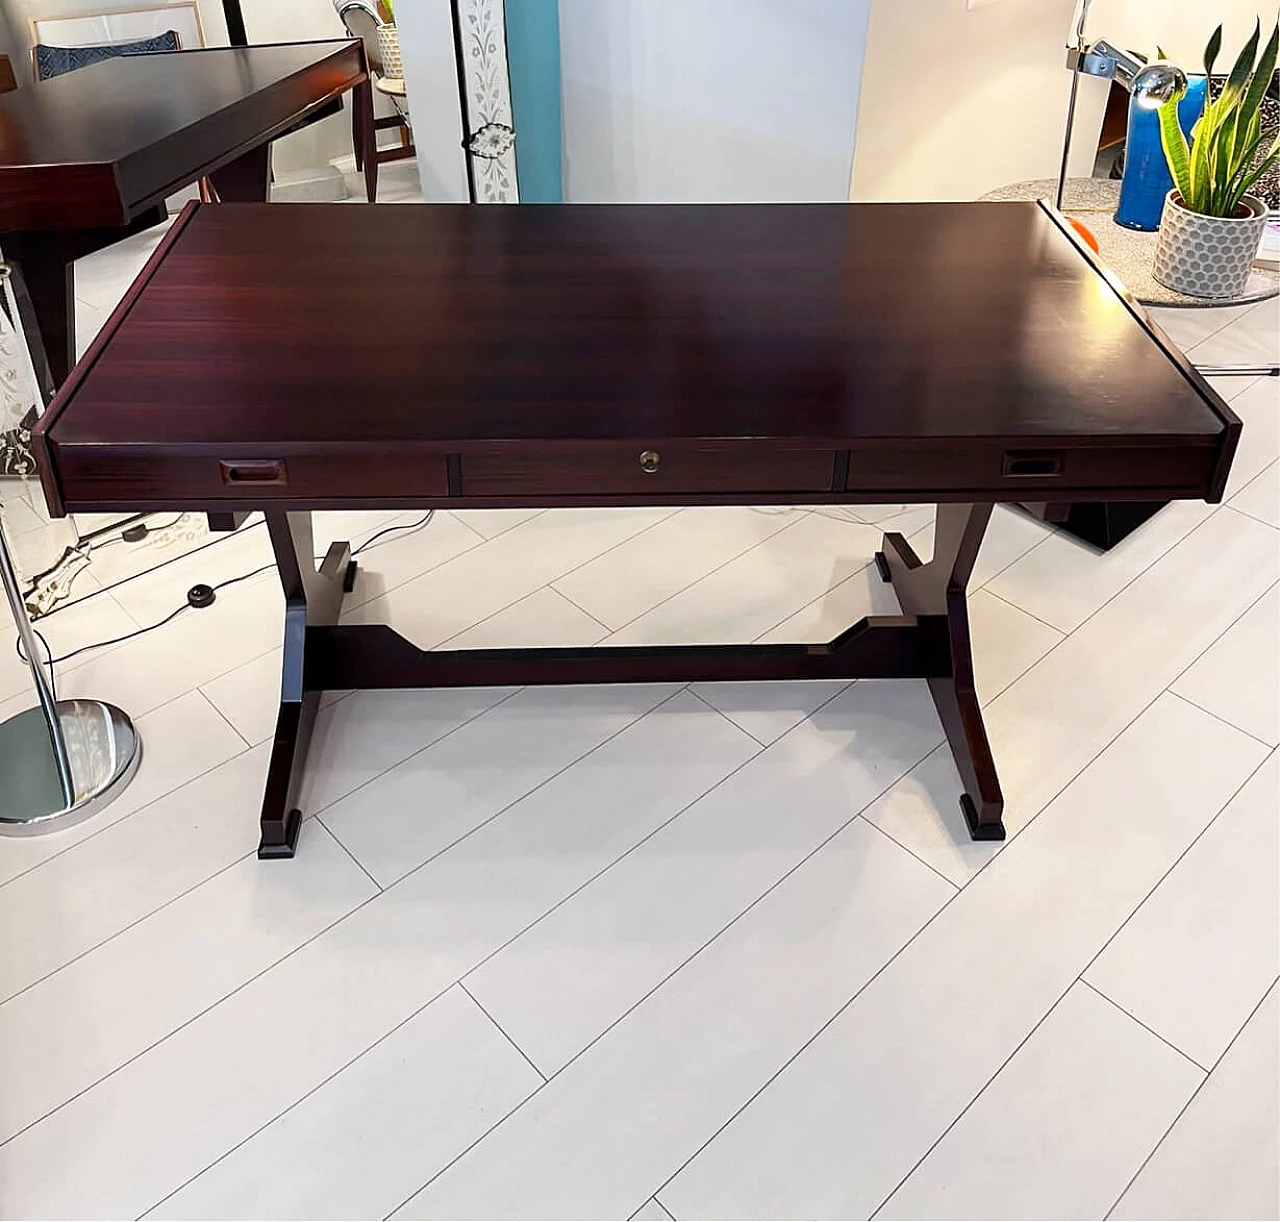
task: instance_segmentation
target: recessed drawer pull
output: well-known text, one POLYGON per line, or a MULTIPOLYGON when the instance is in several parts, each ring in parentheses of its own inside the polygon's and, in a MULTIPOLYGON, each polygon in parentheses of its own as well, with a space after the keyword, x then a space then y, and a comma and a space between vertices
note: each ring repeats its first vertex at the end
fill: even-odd
POLYGON ((640 454, 639 459, 641 469, 646 473, 651 474, 656 472, 660 464, 661 458, 658 452, 651 450, 646 450, 640 454))
POLYGON ((1049 477, 1062 475, 1062 458, 1059 454, 1006 452, 1003 457, 1003 476, 1015 478, 1049 477))
POLYGON ((278 485, 287 483, 287 474, 285 464, 281 459, 271 461, 219 462, 221 478, 224 485, 278 485))

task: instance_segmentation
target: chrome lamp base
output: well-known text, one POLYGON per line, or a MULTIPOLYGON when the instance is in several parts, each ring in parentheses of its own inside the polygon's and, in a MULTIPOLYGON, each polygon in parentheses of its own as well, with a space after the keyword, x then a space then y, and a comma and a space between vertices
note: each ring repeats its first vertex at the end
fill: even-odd
POLYGON ((56 701, 56 711, 69 759, 74 792, 67 802, 43 709, 34 706, 0 724, 0 836, 27 836, 66 829, 91 817, 120 793, 133 777, 141 761, 141 742, 128 716, 114 706, 97 700, 72 699, 56 701))

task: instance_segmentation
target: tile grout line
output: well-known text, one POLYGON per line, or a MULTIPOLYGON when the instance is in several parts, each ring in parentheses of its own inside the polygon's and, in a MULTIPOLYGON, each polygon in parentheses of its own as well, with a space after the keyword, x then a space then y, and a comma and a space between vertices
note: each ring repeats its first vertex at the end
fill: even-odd
MULTIPOLYGON (((1274 467, 1276 467, 1280 459, 1271 461, 1233 493, 1231 497, 1227 499, 1225 503, 1229 505, 1241 494, 1263 477, 1274 467)), ((1246 512, 1241 510, 1237 509, 1237 512, 1246 512)))
POLYGON ((1115 1210, 1136 1181, 1210 1080, 1217 1069, 1274 991, 1280 981, 1279 977, 1273 980, 1210 1069, 1203 1080, 1179 1110, 1106 1213, 1105 1219, 1110 1219, 1115 1210))
MULTIPOLYGON (((454 560, 477 551, 490 541, 455 515, 445 511, 454 523, 473 537, 475 541, 418 571, 393 585, 383 588, 376 594, 357 602, 348 594, 344 596, 340 610, 340 619, 350 612, 365 607, 448 564, 454 560)), ((381 570, 367 570, 375 573, 381 570)))
POLYGON ((691 589, 716 573, 790 531, 811 516, 811 511, 797 506, 798 514, 795 521, 786 524, 764 539, 760 540, 705 572, 682 588, 672 593, 623 623, 617 628, 611 630, 610 637, 614 636, 691 589))
MULTIPOLYGON (((709 1145, 737 1116, 753 1103, 756 1098, 761 1094, 797 1060, 817 1038, 821 1035, 823 1030, 837 1019, 842 1012, 857 999, 857 996, 864 990, 859 990, 859 994, 856 994, 846 1002, 828 1022, 800 1049, 771 1077, 767 1080, 737 1112, 731 1117, 701 1146, 677 1170, 657 1191, 660 1191, 679 1175, 681 1171, 709 1145)), ((1080 775, 1095 763, 1099 757, 1113 745, 1139 718, 1145 714, 1164 692, 1162 692, 1156 695, 1149 704, 1109 742, 1077 773, 1052 797, 1041 808, 1015 836, 1010 838, 1010 841, 1025 832, 1030 825, 1068 788, 1078 779, 1080 775)), ((1075 983, 1082 978, 1085 973, 1110 942, 1114 939, 1138 910, 1150 895, 1159 885, 1159 880, 1148 894, 1134 909, 1107 942, 1082 970, 1075 979, 1068 986, 1040 1020, 1036 1024, 1026 1038, 1030 1038, 1030 1034, 1033 1034, 1035 1030, 1061 1001, 1066 994, 1075 983)), ((873 1212, 872 1216, 879 1212, 898 1190, 905 1181, 914 1171, 933 1148, 946 1134, 972 1105, 974 1101, 990 1083, 991 1079, 990 1078, 970 1101, 956 1118, 951 1123, 944 1132, 925 1152, 917 1162, 907 1174, 880 1203, 873 1212)), ((869 986, 874 980, 882 972, 901 954, 916 940, 931 924, 941 916, 955 899, 954 895, 938 912, 896 953, 866 984, 863 989, 869 986)), ((1223 805, 1222 809, 1225 809, 1239 792, 1258 769, 1256 767, 1241 785, 1227 800, 1223 805)), ((996 854, 975 873, 974 878, 985 871, 995 859, 1003 854, 1003 847, 1000 852, 996 854)), ((1025 1038, 1010 1054, 1010 1058, 1013 1056, 1025 1041, 1025 1038)), ((1203 835, 1207 829, 1218 816, 1217 814, 1199 835, 1203 835)), ((1006 1063, 1007 1064, 1009 1057, 996 1071, 997 1075, 1006 1063)), ((1190 845, 1178 859, 1185 855, 1185 852, 1190 850, 1191 845, 1190 845)), ((1170 867, 1170 871, 1177 865, 1176 860, 1170 867)), ((1166 875, 1162 876, 1161 881, 1166 877, 1168 872, 1166 870, 1166 875)), ((1007 841, 1004 847, 1007 847, 1009 841, 1007 841)), ((961 891, 957 891, 957 895, 961 894, 961 891)), ((967 890, 968 883, 966 886, 963 890, 967 890)), ((1262 766, 1261 762, 1258 766, 1258 768, 1262 766)), ((992 1079, 996 1076, 993 1073, 992 1079)), ((1217 813, 1221 815, 1221 810, 1217 813)), ((973 879, 968 880, 971 883, 973 879)))
POLYGON ((1243 791, 1266 765, 1274 752, 1272 748, 1228 796, 1219 808, 1156 881, 1128 915, 1081 970, 1078 977, 1081 981, 1112 944, 1123 932, 1132 920, 1143 908, 1155 893, 1214 826, 1231 804, 1243 791))
POLYGON ((460 979, 455 983, 484 1016, 538 1076, 544 1086, 547 1081, 547 1077, 528 1055, 515 1041, 505 1029, 466 986, 464 980, 460 979))
MULTIPOLYGON (((499 699, 479 710, 416 749, 402 759, 389 765, 381 771, 363 781, 347 792, 323 805, 318 805, 305 819, 318 817, 331 810, 337 805, 415 759, 424 752, 444 741, 492 711, 499 709, 525 689, 517 686, 499 699)), ((331 703, 335 705, 348 697, 343 697, 331 703)), ((346 695, 356 695, 361 688, 346 695)), ((487 689, 463 689, 468 690, 491 690, 487 689)), ((441 689, 420 689, 425 690, 445 690, 441 689)))
POLYGON ((176 699, 182 699, 191 694, 198 696, 231 731, 241 742, 247 751, 257 744, 251 744, 223 712, 208 696, 201 687, 197 686, 176 699))
POLYGON ((1064 639, 1072 634, 1075 630, 1067 630, 1040 617, 1020 606, 1007 597, 989 588, 989 583, 980 588, 982 592, 1011 608, 1027 616, 1036 622, 1058 634, 1060 638, 1064 639))
POLYGON ((1106 1002, 1108 1006, 1151 1035, 1180 1058, 1196 1068, 1202 1074, 1207 1076, 1209 1070, 1169 1040, 1086 979, 1082 973, 1076 981, 1106 1002))
POLYGON ((1261 306, 1265 303, 1266 299, 1250 303, 1246 303, 1246 307, 1235 317, 1219 321, 1219 325, 1212 331, 1191 345, 1190 349, 1184 350, 1178 345, 1180 351, 1184 351, 1188 359, 1192 359, 1192 353, 1210 340, 1218 337, 1227 330, 1243 322, 1261 306))
MULTIPOLYGON (((228 765, 252 751, 255 747, 247 747, 210 766, 194 776, 182 781, 130 812, 113 821, 97 827, 88 834, 0 883, 0 890, 84 845, 113 828, 121 826, 128 820, 182 789, 204 778, 217 769, 228 765)), ((190 695, 198 689, 191 689, 145 715, 149 716, 190 695)))
MULTIPOLYGON (((90 946, 82 950, 36 979, 0 999, 0 1007, 19 997, 127 932, 131 929, 166 909, 200 887, 225 873, 252 855, 254 850, 250 850, 165 900, 152 909, 90 946)), ((237 759, 244 755, 243 751, 240 756, 231 757, 237 759)))
MULTIPOLYGON (((895 838, 873 821, 867 818, 861 811, 859 816, 877 833, 886 839, 897 848, 905 852, 943 881, 958 895, 963 888, 910 848, 895 838)), ((938 750, 946 746, 945 741, 923 758, 928 759, 938 750)), ((919 767, 923 760, 913 767, 919 767)))
MULTIPOLYGON (((655 1196, 670 1186, 675 1179, 810 1048, 822 1035, 933 923, 941 918, 962 892, 957 891, 950 897, 859 988, 789 1057, 725 1120, 697 1147, 655 1191, 655 1196)), ((860 812, 856 817, 870 823, 860 812)))
POLYGON ((724 712, 699 693, 691 682, 688 688, 690 694, 712 712, 718 715, 735 728, 760 745, 762 749, 767 749, 769 745, 737 723, 724 712))
POLYGON ((566 602, 598 625, 604 635, 597 640, 601 640, 613 631, 608 625, 557 588, 551 581, 540 589, 548 590, 566 602))
POLYGON ((1170 690, 1215 646, 1246 616, 1279 585, 1280 581, 1275 581, 1266 587, 1253 601, 1249 603, 1231 623, 1224 627, 1200 653, 1195 658, 1179 671, 1167 686, 1165 690, 1170 690))
MULTIPOLYGON (((1106 949, 1119 935, 1169 875, 1213 824, 1263 765, 1264 759, 1228 797, 1219 809, 1121 923, 1027 1034, 907 1173, 873 1211, 872 1219, 878 1214, 954 1127, 968 1112, 1004 1069, 1077 984, 1083 984, 1098 993, 1085 979, 1085 975, 1106 949)), ((1131 1019, 1203 1072, 1208 1072, 1190 1057, 1115 1004, 1109 997, 1104 999, 1131 1019)))
MULTIPOLYGON (((105 1081, 172 1037, 279 965, 377 897, 376 893, 363 899, 351 909, 273 962, 165 1034, 129 1057, 111 1070, 80 1089, 63 1101, 9 1136, 0 1141, 1 1149, 105 1081)), ((252 853, 246 853, 225 869, 229 869, 250 857, 252 853)))
MULTIPOLYGON (((604 636, 611 630, 599 620, 559 591, 550 582, 493 612, 440 642, 434 649, 444 649, 450 647, 453 642, 516 607, 521 603, 544 592, 548 592, 568 603, 598 626, 604 636)), ((595 638, 598 642, 603 636, 595 638)))
MULTIPOLYGON (((802 614, 810 608, 830 597, 833 592, 840 589, 849 582, 855 581, 875 566, 874 555, 870 560, 836 584, 798 608, 788 613, 752 638, 752 643, 760 643, 762 639, 777 630, 788 621, 802 614)), ((913 540, 932 524, 932 519, 905 536, 909 542, 913 540)), ((853 525, 862 525, 873 530, 879 529, 875 525, 868 523, 849 523, 853 525)), ((880 531, 883 543, 883 534, 888 532, 880 531)), ((891 591, 893 583, 888 583, 891 591)))
MULTIPOLYGON (((1260 524, 1271 527, 1273 529, 1280 529, 1275 526, 1275 524, 1262 518, 1257 517, 1256 515, 1229 502, 1228 504, 1228 508, 1234 509, 1236 512, 1260 524)), ((1243 492, 1245 489, 1241 488, 1236 495, 1238 496, 1239 492, 1243 492)), ((1245 485, 1246 489, 1249 485, 1245 485)), ((1273 467, 1276 464, 1272 464, 1273 467)))
POLYGON ((926 1149, 911 1167, 869 1215, 873 1221, 877 1216, 915 1173, 929 1156, 972 1108, 991 1085, 1059 1006, 1078 981, 1078 977, 1073 979, 1004 1059, 939 1135, 926 1149))
MULTIPOLYGON (((436 648, 459 635, 509 609, 524 599, 544 588, 550 587, 554 588, 554 582, 571 572, 581 567, 639 537, 680 512, 677 507, 654 522, 585 560, 574 568, 558 574, 535 589, 510 600, 494 610, 482 619, 455 633, 432 648, 436 648)), ((452 555, 438 564, 420 572, 393 586, 383 590, 375 597, 358 604, 352 604, 351 610, 365 607, 397 590, 401 590, 406 586, 426 575, 462 556, 468 554, 489 543, 505 537, 519 530, 529 522, 541 519, 545 515, 546 510, 496 535, 491 541, 451 513, 450 517, 477 536, 479 543, 452 555)), ((347 611, 344 604, 344 616, 347 611)))
MULTIPOLYGON (((752 911, 798 870, 842 833, 857 820, 861 819, 871 827, 875 827, 864 816, 862 812, 882 796, 894 784, 920 763, 919 758, 914 763, 907 765, 899 775, 894 777, 878 792, 872 795, 860 810, 856 811, 842 824, 833 831, 808 853, 788 869, 744 908, 735 915, 723 926, 709 937, 689 955, 664 976, 626 1009, 623 1013, 614 1018, 604 1029, 600 1031, 583 1047, 549 1077, 547 1081, 548 1085, 572 1065, 627 1018, 664 987, 670 980, 691 963, 709 947, 752 911)), ((403 1202, 397 1208, 401 1208, 407 1201, 430 1185, 437 1178, 441 1175, 498 1127, 518 1111, 529 1100, 525 1100, 522 1104, 495 1123, 492 1127, 474 1141, 447 1164, 441 1168, 403 1202)), ((930 920, 931 921, 955 899, 954 895, 947 899, 930 920)), ((925 758, 935 748, 931 748, 921 759, 925 758)), ((658 1190, 666 1186, 667 1180, 658 1190)), ((722 781, 712 788, 717 788, 722 781)), ((914 934, 907 944, 914 939, 914 934)), ((539 1092, 529 1097, 534 1098, 539 1092)), ((880 975, 878 970, 874 975, 880 975)), ((793 727, 789 734, 797 727, 793 727)), ((787 733, 780 737, 785 738, 787 733)), ((959 895, 958 890, 954 894, 959 895)), ((870 984, 870 980, 865 983, 870 984)))
MULTIPOLYGON (((380 894, 386 889, 373 876, 342 841, 334 834, 331 828, 316 813, 309 821, 313 821, 318 824, 375 888, 375 895, 380 894)), ((301 830, 301 819, 299 825, 299 834, 301 830)))
MULTIPOLYGON (((608 863, 568 894, 560 899, 551 907, 528 923, 507 939, 500 945, 486 955, 460 976, 440 989, 420 1005, 410 1014, 388 1031, 376 1039, 368 1046, 355 1055, 332 1073, 326 1076, 323 1080, 307 1091, 300 1097, 292 1102, 269 1120, 265 1122, 256 1129, 202 1169, 182 1184, 173 1190, 163 1198, 150 1206, 146 1212, 150 1212, 183 1188, 190 1182, 228 1156, 241 1146, 251 1139, 264 1129, 305 1101, 309 1097, 324 1086, 339 1074, 345 1071, 384 1041, 416 1017, 431 1004, 437 1000, 446 993, 456 984, 462 984, 466 977, 474 973, 480 967, 498 954, 509 945, 542 920, 550 913, 561 906, 600 877, 620 861, 631 853, 642 844, 651 838, 695 804, 727 779, 756 757, 761 752, 756 752, 731 772, 719 781, 716 782, 701 794, 694 798, 662 824, 658 827, 654 829, 640 841, 626 850, 612 861, 608 863)), ((378 897, 372 895, 371 897, 336 921, 330 926, 315 936, 318 937, 346 919, 351 916, 368 902, 378 897)), ((398 880, 394 883, 390 884, 387 890, 391 890, 410 876, 406 874, 402 879, 398 880)), ((304 943, 279 961, 282 962, 307 944, 304 943)), ((673 693, 673 698, 680 693, 673 693)), ((414 872, 422 866, 415 868, 414 872)), ((517 1107, 523 1105, 518 1103, 517 1107)), ((308 941, 315 940, 310 938, 308 941)), ((279 965, 273 964, 272 967, 279 965)), ((264 972, 271 969, 267 968, 264 972)), ((448 850, 442 850, 443 853, 448 850)), ((239 991, 238 989, 232 992, 239 991)))
POLYGON ((1178 700, 1204 714, 1224 726, 1244 735, 1265 748, 1269 752, 1276 750, 1278 744, 1269 742, 1248 731, 1228 720, 1223 716, 1206 708, 1171 688, 1166 688, 1166 693, 1171 697, 1178 700))
MULTIPOLYGON (((546 777, 524 793, 516 797, 399 877, 386 884, 388 888, 415 873, 477 832, 520 802, 526 799, 599 750, 653 712, 677 697, 688 685, 682 685, 651 707, 640 712, 623 726, 546 777)), ((382 773, 377 779, 415 758, 435 743, 432 743, 382 773)), ((525 686, 517 689, 490 708, 500 707, 529 687, 525 686)), ((486 709, 462 725, 470 724, 490 710, 486 709)), ((459 725, 442 737, 447 738, 464 727, 459 725)), ((373 781, 368 781, 358 788, 363 788, 373 781)), ((325 808, 330 811, 336 802, 325 808)), ((316 811, 313 816, 318 816, 322 811, 316 811)), ((336 801, 345 801, 347 795, 336 801)), ((337 835, 329 828, 331 834, 337 835)))

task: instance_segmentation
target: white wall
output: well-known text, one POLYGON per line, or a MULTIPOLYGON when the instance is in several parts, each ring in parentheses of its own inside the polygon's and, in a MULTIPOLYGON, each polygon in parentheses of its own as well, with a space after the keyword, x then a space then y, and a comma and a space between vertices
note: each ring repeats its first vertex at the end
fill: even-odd
MULTIPOLYGON (((850 198, 862 200, 971 199, 1008 182, 1057 176, 1070 84, 1064 49, 1073 38, 1077 11, 1075 0, 1000 0, 969 11, 964 0, 872 0, 850 198)), ((1095 0, 1090 11, 1087 36, 1153 54, 1157 41, 1191 68, 1199 64, 1204 43, 1218 21, 1227 22, 1226 46, 1238 50, 1260 10, 1257 0, 1095 0)), ((1072 173, 1090 174, 1108 88, 1106 82, 1083 78, 1073 146, 1072 173)))
POLYGON ((846 197, 869 0, 560 0, 565 200, 607 202, 638 201, 834 200, 846 197))
POLYGON ((1115 45, 1153 55, 1158 42, 1175 61, 1189 69, 1201 67, 1204 47, 1217 23, 1224 23, 1224 47, 1217 69, 1227 70, 1253 29, 1254 22, 1260 18, 1265 26, 1263 37, 1267 36, 1280 8, 1253 0, 1094 0, 1090 13, 1088 31, 1092 37, 1104 37, 1115 45))
POLYGON ((460 202, 468 200, 464 159, 461 147, 462 127, 449 0, 398 0, 396 17, 423 198, 429 202, 460 202))

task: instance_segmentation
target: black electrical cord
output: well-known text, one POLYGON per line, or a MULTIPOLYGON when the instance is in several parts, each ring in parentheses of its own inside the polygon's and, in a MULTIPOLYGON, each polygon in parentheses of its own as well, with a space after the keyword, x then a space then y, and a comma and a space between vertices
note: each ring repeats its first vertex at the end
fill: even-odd
POLYGON ((400 531, 404 531, 411 534, 425 527, 433 518, 435 510, 430 510, 417 523, 393 525, 378 531, 351 553, 353 558, 359 555, 372 546, 380 539, 389 534, 400 531))
MULTIPOLYGON (((192 609, 190 602, 185 602, 160 620, 117 637, 85 645, 55 658, 46 640, 38 630, 34 630, 45 650, 55 699, 54 667, 84 653, 108 646, 124 643, 151 632, 170 623, 185 611, 192 609)), ((416 523, 389 526, 378 531, 351 553, 352 559, 372 547, 381 539, 393 533, 404 532, 411 534, 423 528, 432 520, 435 510, 430 510, 416 523)), ((247 580, 275 567, 274 562, 219 583, 211 587, 215 592, 247 580)), ((15 647, 19 657, 26 662, 19 639, 15 639, 15 647)))

